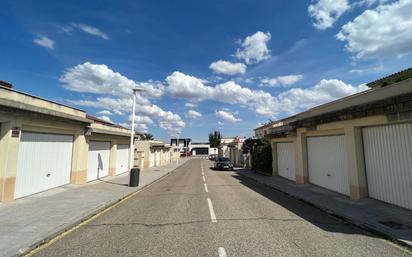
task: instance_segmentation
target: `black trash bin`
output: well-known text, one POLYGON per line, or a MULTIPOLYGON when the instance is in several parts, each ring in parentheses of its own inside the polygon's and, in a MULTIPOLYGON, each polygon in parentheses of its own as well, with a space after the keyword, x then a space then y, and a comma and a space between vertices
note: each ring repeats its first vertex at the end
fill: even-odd
POLYGON ((137 187, 139 185, 140 169, 141 168, 132 168, 130 172, 129 188, 130 187, 137 187))

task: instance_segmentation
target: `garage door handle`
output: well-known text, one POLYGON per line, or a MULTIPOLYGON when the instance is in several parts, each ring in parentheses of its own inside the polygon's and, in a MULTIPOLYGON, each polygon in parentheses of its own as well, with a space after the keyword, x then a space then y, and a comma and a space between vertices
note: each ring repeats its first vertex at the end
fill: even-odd
POLYGON ((50 177, 51 175, 52 174, 48 173, 47 172, 46 177, 50 177))
POLYGON ((331 174, 327 174, 327 176, 331 176, 331 174))

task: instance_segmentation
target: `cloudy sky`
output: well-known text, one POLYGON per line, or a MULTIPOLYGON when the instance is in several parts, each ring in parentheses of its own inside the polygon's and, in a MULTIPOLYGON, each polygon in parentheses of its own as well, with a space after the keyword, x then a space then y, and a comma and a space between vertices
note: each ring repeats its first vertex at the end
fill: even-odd
POLYGON ((314 106, 367 89, 364 83, 412 66, 412 0, 357 0, 315 0, 311 1, 293 0, 246 0, 170 1, 150 0, 128 1, 46 1, 39 0, 15 1, 4 0, 0 9, 0 79, 13 83, 16 89, 49 99, 78 107, 98 117, 127 126, 131 118, 131 88, 138 87, 146 89, 137 99, 137 128, 142 131, 148 131, 160 139, 166 140, 180 131, 182 137, 190 137, 196 140, 206 139, 209 132, 218 129, 226 136, 249 136, 258 124, 288 116, 314 106))

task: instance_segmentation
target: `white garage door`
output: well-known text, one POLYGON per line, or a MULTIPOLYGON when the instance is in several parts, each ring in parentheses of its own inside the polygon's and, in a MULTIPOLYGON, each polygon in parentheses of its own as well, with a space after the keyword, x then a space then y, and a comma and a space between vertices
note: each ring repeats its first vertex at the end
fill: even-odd
POLYGON ((15 192, 15 198, 19 198, 25 196, 70 183, 71 166, 72 156, 73 136, 67 135, 48 134, 28 132, 22 132, 19 149, 17 168, 15 192))
POLYGON ((349 195, 349 183, 347 167, 347 158, 345 142, 343 134, 338 136, 307 137, 307 141, 309 180, 312 183, 331 190, 347 195, 349 195))
POLYGON ((155 166, 159 166, 160 164, 160 150, 156 150, 155 153, 155 166))
POLYGON ((283 177, 294 181, 296 180, 295 173, 295 155, 294 144, 292 143, 277 143, 277 155, 278 171, 278 175, 283 177))
POLYGON ((150 150, 149 157, 149 167, 153 167, 155 163, 155 152, 154 150, 150 150))
POLYGON ((128 168, 129 158, 129 149, 130 149, 129 145, 117 145, 117 149, 116 168, 116 175, 119 174, 123 173, 128 171, 129 167, 128 168))
POLYGON ((95 180, 109 175, 109 169, 110 147, 110 142, 96 141, 90 141, 89 143, 88 162, 87 181, 95 180))
POLYGON ((412 124, 401 124, 395 125, 364 128, 363 133, 364 152, 367 177, 368 189, 370 197, 407 208, 412 210, 412 124))

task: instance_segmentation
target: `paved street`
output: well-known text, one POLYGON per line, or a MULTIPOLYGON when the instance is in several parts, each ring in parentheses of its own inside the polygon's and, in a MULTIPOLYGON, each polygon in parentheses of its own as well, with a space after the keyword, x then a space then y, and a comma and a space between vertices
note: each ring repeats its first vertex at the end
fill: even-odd
POLYGON ((95 219, 36 252, 34 256, 230 256, 367 256, 411 256, 407 251, 387 241, 376 237, 332 217, 313 207, 293 199, 279 192, 230 171, 216 171, 209 169, 212 164, 209 160, 192 159, 163 179, 95 219))

